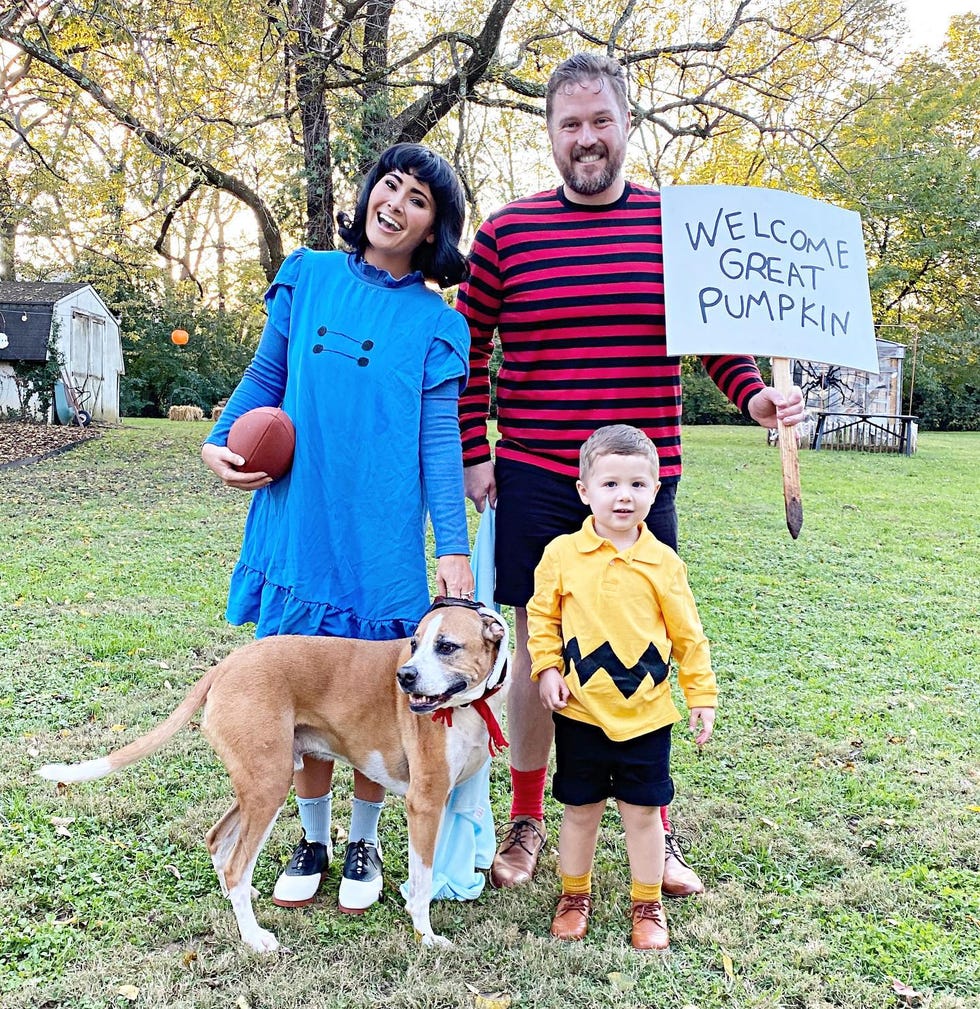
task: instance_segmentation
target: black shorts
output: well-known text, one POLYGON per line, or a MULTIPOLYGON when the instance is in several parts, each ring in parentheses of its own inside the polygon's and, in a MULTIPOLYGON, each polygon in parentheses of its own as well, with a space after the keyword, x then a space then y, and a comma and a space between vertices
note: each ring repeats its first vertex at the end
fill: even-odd
POLYGON ((620 742, 610 740, 599 727, 554 713, 555 730, 556 770, 552 782, 552 792, 556 800, 566 805, 586 805, 604 801, 611 797, 633 805, 648 807, 668 806, 674 797, 674 787, 669 771, 672 724, 638 737, 620 742))
MULTIPOLYGON (((496 603, 524 607, 534 593, 533 575, 547 545, 557 536, 577 531, 591 511, 579 498, 575 479, 524 463, 500 458, 494 467, 497 493, 495 562, 496 570, 496 603)), ((677 550, 676 481, 663 482, 646 521, 655 538, 677 550)))

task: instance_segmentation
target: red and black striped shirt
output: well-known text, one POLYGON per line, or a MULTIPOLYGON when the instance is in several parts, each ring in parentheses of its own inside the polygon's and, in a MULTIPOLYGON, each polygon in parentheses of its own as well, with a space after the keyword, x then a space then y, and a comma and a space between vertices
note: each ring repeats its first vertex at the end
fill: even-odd
MULTIPOLYGON (((614 204, 598 206, 572 204, 560 188, 517 200, 490 216, 477 232, 470 257, 470 277, 459 289, 457 305, 468 321, 471 335, 470 380, 459 402, 465 465, 471 465, 491 459, 486 430, 490 388, 489 362, 497 329, 504 357, 497 381, 498 455, 577 477, 579 447, 597 427, 622 422, 642 428, 658 447, 662 478, 675 479, 681 474, 681 359, 666 354, 660 196, 656 191, 628 182, 623 196, 614 204)), ((753 357, 711 356, 703 358, 708 373, 726 396, 744 412, 750 398, 764 386, 753 357)))

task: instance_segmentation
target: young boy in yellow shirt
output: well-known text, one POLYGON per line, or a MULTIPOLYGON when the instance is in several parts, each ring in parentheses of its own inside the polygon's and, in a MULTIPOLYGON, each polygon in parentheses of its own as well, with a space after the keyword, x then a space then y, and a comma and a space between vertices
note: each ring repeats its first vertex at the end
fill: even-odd
POLYGON ((670 548, 657 541, 643 523, 660 486, 657 450, 645 433, 625 424, 599 428, 581 447, 578 492, 593 513, 576 533, 558 537, 549 544, 535 572, 535 593, 527 608, 532 679, 537 679, 541 703, 552 712, 555 723, 556 769, 551 790, 565 808, 558 844, 562 889, 550 934, 565 941, 584 938, 591 909, 591 873, 600 822, 608 797, 616 798, 624 826, 631 875, 632 945, 638 949, 667 949, 669 941, 661 894, 665 839, 659 807, 669 804, 675 792, 668 768, 672 725, 681 717, 670 695, 669 662, 673 657, 690 714, 689 724, 699 747, 712 735, 717 693, 708 646, 686 576, 686 566, 670 548))

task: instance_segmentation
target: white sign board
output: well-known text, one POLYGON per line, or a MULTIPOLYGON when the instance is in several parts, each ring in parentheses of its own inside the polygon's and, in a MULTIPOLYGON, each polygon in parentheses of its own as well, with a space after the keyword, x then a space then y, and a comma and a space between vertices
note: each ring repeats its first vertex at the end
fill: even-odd
POLYGON ((814 361, 878 373, 878 363, 860 215, 823 202, 784 191, 750 186, 666 186, 661 191, 664 259, 667 348, 669 354, 752 354, 814 361))

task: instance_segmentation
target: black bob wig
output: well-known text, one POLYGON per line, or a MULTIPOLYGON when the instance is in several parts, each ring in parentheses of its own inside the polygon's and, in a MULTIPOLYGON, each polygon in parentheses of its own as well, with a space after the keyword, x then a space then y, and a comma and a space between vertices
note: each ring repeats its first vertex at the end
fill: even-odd
POLYGON ((458 248, 464 224, 465 202, 461 185, 453 169, 446 160, 422 144, 400 143, 387 149, 365 178, 356 205, 353 221, 345 214, 338 214, 339 234, 349 247, 363 256, 367 248, 366 221, 369 196, 379 180, 392 171, 409 174, 428 185, 435 202, 434 241, 422 243, 414 252, 411 263, 413 270, 421 271, 425 278, 436 282, 440 288, 448 288, 461 282, 468 274, 467 260, 458 248))

